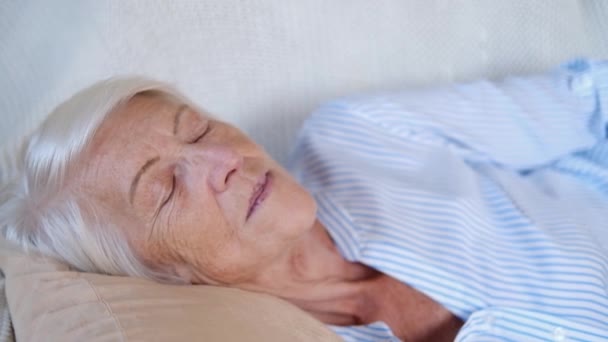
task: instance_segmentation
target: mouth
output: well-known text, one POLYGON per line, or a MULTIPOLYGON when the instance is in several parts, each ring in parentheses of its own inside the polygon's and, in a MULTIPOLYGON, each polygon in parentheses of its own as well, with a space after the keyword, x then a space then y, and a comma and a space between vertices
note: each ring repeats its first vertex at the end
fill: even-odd
POLYGON ((249 202, 249 205, 247 214, 246 219, 249 219, 256 211, 268 196, 270 192, 272 183, 272 174, 268 170, 260 179, 256 184, 249 202))

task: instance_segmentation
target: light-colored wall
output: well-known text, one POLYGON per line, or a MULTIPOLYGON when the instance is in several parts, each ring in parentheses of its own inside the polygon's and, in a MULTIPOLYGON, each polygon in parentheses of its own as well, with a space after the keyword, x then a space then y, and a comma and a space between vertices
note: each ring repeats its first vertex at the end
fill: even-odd
POLYGON ((426 85, 542 70, 575 56, 608 57, 608 1, 544 0, 411 0, 183 0, 179 1, 149 0, 116 1, 110 0, 0 0, 0 145, 10 144, 47 114, 54 106, 77 90, 97 80, 115 75, 134 73, 169 81, 210 111, 242 127, 283 162, 295 133, 303 118, 319 104, 334 97, 360 91, 426 85))

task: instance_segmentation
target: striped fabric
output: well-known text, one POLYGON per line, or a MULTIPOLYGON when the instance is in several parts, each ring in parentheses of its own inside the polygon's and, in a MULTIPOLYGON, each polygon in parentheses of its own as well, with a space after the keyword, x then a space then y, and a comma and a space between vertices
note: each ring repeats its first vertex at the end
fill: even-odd
MULTIPOLYGON (((329 103, 315 112, 304 125, 289 165, 291 172, 316 198, 319 208, 318 216, 328 229, 342 254, 349 260, 362 262, 410 285, 434 299, 465 322, 456 341, 608 341, 608 142, 606 138, 608 117, 608 62, 575 60, 543 76, 511 78, 496 83, 484 81, 450 86, 433 90, 407 91, 348 97, 329 103)), ((347 341, 397 341, 386 324, 377 322, 368 326, 331 327, 347 341)))

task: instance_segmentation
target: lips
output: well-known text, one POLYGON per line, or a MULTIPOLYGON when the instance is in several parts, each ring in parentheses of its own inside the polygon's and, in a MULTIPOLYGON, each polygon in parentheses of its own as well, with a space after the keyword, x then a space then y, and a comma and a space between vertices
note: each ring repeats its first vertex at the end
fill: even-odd
POLYGON ((268 196, 270 187, 271 176, 270 172, 266 172, 255 185, 251 198, 250 198, 248 210, 246 218, 247 220, 251 216, 265 199, 268 196))

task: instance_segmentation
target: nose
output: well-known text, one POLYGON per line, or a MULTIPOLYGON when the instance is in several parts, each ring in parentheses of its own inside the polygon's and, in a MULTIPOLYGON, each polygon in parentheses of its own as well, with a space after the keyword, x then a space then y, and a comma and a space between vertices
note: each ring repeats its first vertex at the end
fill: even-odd
POLYGON ((243 164, 243 156, 233 148, 229 146, 217 144, 206 144, 203 148, 198 150, 199 157, 202 157, 203 163, 207 165, 208 175, 207 180, 211 188, 216 192, 223 192, 228 188, 228 184, 230 180, 241 168, 243 164))

